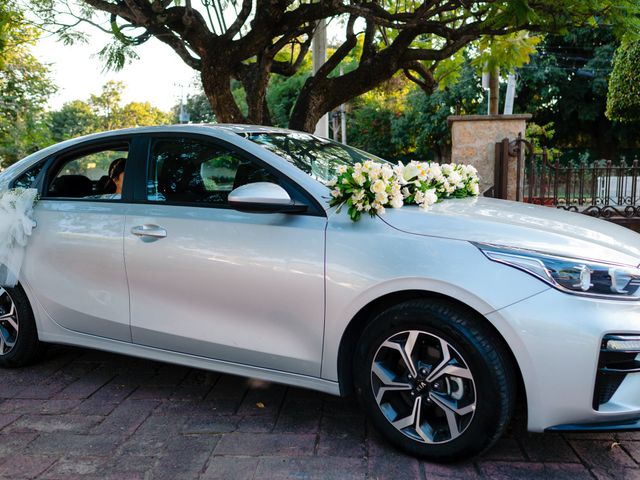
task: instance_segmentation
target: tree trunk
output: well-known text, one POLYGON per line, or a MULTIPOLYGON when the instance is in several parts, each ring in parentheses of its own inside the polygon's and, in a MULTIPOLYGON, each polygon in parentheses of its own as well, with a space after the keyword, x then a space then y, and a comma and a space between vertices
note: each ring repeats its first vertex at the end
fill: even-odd
POLYGON ((248 107, 248 112, 247 119, 248 123, 259 125, 271 125, 270 113, 268 109, 266 98, 271 60, 262 56, 257 62, 243 66, 239 76, 246 94, 246 99, 248 107))
POLYGON ((242 113, 231 91, 231 83, 232 75, 228 70, 220 68, 220 64, 224 65, 224 62, 213 64, 203 62, 203 67, 201 73, 201 77, 203 88, 218 122, 225 123, 246 123, 247 121, 245 117, 242 113))
POLYGON ((495 70, 490 72, 490 115, 499 115, 499 93, 500 89, 499 80, 499 68, 496 67, 495 70))

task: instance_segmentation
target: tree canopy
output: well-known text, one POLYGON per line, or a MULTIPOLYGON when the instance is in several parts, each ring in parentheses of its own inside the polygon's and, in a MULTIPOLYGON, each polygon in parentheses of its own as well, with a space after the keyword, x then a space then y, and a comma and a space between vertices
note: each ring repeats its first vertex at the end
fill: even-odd
POLYGON ((4 19, 0 26, 0 34, 4 39, 0 47, 0 162, 11 163, 17 159, 40 148, 46 136, 46 129, 41 114, 49 97, 56 89, 49 80, 48 68, 37 60, 31 53, 30 48, 38 37, 38 31, 27 24, 19 10, 12 10, 12 5, 8 3, 0 11, 0 18, 4 19))
POLYGON ((74 27, 81 21, 112 32, 115 42, 102 51, 111 66, 122 66, 136 45, 153 36, 168 46, 187 64, 199 72, 204 91, 219 122, 271 123, 273 115, 269 107, 267 89, 271 75, 294 77, 304 63, 318 20, 341 22, 344 32, 328 59, 316 74, 306 77, 289 114, 289 126, 311 131, 320 117, 337 106, 374 88, 401 72, 430 94, 435 88, 439 75, 459 52, 467 46, 523 31, 538 32, 559 31, 567 27, 607 21, 621 30, 638 32, 640 5, 636 0, 493 0, 479 2, 466 0, 438 0, 418 2, 334 0, 307 1, 293 0, 185 0, 184 4, 176 0, 31 0, 44 23, 55 28, 66 41, 74 38, 74 27), (337 67, 358 50, 354 66, 339 75, 337 67), (233 85, 241 85, 245 95, 234 95, 233 85), (101 21, 98 12, 107 13, 107 24, 101 21), (242 111, 238 98, 247 103, 246 113, 242 111))

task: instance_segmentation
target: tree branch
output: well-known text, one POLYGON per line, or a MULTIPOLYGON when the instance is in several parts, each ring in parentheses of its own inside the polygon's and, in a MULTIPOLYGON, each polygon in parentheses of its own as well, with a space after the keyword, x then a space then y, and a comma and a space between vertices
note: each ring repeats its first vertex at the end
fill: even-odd
POLYGON ((242 27, 246 22, 252 10, 253 0, 243 0, 241 11, 237 15, 236 19, 227 30, 224 37, 230 40, 234 38, 236 34, 240 31, 242 27))

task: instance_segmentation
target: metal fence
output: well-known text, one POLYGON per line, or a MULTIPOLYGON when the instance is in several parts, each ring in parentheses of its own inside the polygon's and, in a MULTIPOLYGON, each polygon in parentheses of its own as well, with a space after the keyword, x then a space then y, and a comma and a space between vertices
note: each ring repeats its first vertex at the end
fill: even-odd
POLYGON ((499 184, 504 182, 504 176, 507 155, 518 164, 517 170, 525 174, 517 180, 517 199, 529 203, 544 205, 582 213, 592 216, 607 219, 640 231, 640 161, 637 157, 629 161, 622 159, 618 162, 607 160, 600 160, 589 163, 583 162, 577 165, 572 163, 563 164, 546 149, 534 151, 531 143, 520 137, 510 143, 506 140, 496 145, 497 158, 496 171, 496 188, 499 193, 505 189, 499 184))

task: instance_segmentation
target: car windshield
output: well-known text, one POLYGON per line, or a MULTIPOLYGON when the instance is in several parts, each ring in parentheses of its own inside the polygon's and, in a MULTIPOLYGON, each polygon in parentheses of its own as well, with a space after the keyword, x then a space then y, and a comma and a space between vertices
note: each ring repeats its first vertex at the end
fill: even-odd
POLYGON ((388 162, 373 155, 343 144, 302 132, 257 132, 245 134, 246 138, 256 143, 282 157, 318 181, 326 183, 334 177, 338 166, 352 166, 359 162, 370 160, 387 163, 388 162))

